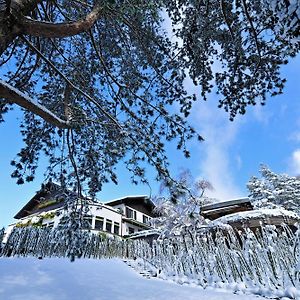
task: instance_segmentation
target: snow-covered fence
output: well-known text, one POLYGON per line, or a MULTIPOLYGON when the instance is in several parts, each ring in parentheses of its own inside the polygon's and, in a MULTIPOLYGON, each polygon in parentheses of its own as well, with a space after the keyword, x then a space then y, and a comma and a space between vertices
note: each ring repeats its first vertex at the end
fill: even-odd
POLYGON ((122 240, 118 238, 111 239, 84 231, 79 231, 67 234, 63 231, 44 228, 14 228, 0 252, 0 256, 70 257, 100 258, 118 257, 128 259, 136 259, 140 262, 142 267, 163 278, 168 277, 180 282, 191 281, 203 287, 211 286, 220 287, 226 287, 236 290, 248 290, 255 293, 280 297, 288 297, 292 298, 299 297, 300 285, 300 228, 294 233, 286 224, 280 227, 266 226, 261 228, 254 233, 249 229, 237 232, 231 229, 202 233, 188 232, 182 236, 154 241, 150 244, 143 240, 122 240))
POLYGON ((282 225, 279 229, 272 226, 261 227, 255 234, 250 229, 246 229, 242 232, 237 232, 233 230, 210 232, 200 235, 191 233, 184 236, 155 241, 152 246, 142 241, 135 242, 136 254, 144 260, 143 265, 152 270, 154 265, 160 277, 170 277, 181 282, 192 281, 202 286, 226 287, 237 290, 248 290, 259 294, 293 298, 300 297, 300 229, 293 233, 288 226, 282 225))
POLYGON ((0 229, 0 252, 1 254, 2 245, 5 233, 5 228, 1 228, 3 229, 0 229))
POLYGON ((46 228, 25 227, 23 228, 15 228, 9 236, 0 254, 0 256, 20 256, 49 257, 69 257, 73 259, 76 257, 95 258, 128 257, 128 248, 126 243, 119 239, 114 239, 104 238, 103 236, 89 233, 85 231, 67 232, 60 230, 53 230, 46 228))

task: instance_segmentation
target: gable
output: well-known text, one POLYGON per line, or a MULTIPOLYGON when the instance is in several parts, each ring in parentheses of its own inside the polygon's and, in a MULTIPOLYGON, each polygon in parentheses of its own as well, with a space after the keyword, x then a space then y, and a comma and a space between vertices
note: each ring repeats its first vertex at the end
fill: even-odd
POLYGON ((58 208, 64 206, 64 197, 67 193, 71 193, 58 185, 51 182, 46 183, 48 184, 43 185, 39 191, 29 201, 14 217, 16 219, 20 219, 28 216, 35 213, 40 212, 46 211, 58 208))
POLYGON ((116 207, 120 205, 121 204, 123 204, 134 209, 152 217, 156 216, 155 215, 154 209, 155 207, 154 203, 146 196, 128 196, 123 198, 108 202, 108 203, 105 204, 108 205, 112 207, 116 207))

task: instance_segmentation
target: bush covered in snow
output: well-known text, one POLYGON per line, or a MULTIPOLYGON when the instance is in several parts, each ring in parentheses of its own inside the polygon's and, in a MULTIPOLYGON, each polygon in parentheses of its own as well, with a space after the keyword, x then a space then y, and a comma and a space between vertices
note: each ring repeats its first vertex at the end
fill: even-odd
POLYGON ((121 239, 113 239, 105 238, 101 235, 92 234, 87 231, 82 230, 73 232, 72 236, 69 236, 65 230, 36 227, 24 227, 22 228, 16 228, 11 232, 0 254, 0 256, 32 256, 40 258, 47 257, 68 257, 72 260, 76 258, 97 258, 120 257, 126 256, 126 245, 123 247, 121 239))
POLYGON ((152 246, 142 241, 136 242, 136 250, 137 256, 142 258, 141 266, 157 271, 158 277, 172 279, 180 283, 188 283, 192 282, 203 287, 211 286, 232 289, 236 291, 246 291, 266 296, 296 298, 300 297, 300 248, 299 244, 300 238, 300 231, 292 232, 288 226, 284 225, 278 228, 270 225, 263 227, 254 234, 249 228, 239 232, 229 229, 218 230, 200 235, 191 234, 178 238, 170 238, 156 241, 152 246))

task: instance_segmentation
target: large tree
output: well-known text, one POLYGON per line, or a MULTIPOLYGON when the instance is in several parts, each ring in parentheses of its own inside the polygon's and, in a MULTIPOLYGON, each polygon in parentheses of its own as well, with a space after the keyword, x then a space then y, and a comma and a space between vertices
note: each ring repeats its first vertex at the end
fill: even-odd
POLYGON ((247 105, 259 102, 264 104, 268 94, 275 95, 282 92, 285 80, 280 76, 279 67, 299 52, 299 5, 298 1, 278 0, 196 0, 157 0, 153 1, 129 0, 92 1, 88 0, 4 0, 0 0, 0 101, 0 118, 16 104, 22 107, 23 115, 21 127, 25 145, 12 164, 16 167, 12 175, 20 183, 33 180, 41 151, 50 157, 49 176, 76 186, 80 192, 80 183, 87 183, 92 195, 101 189, 101 184, 109 180, 117 181, 114 167, 122 158, 133 175, 133 181, 138 177, 145 181, 144 160, 153 165, 158 170, 158 178, 169 178, 167 159, 164 150, 164 142, 176 139, 179 148, 189 157, 185 142, 197 134, 185 121, 196 97, 186 93, 183 82, 188 74, 199 88, 199 93, 205 98, 215 85, 220 96, 220 103, 230 114, 232 120, 237 113, 244 113, 247 105), (162 25, 162 15, 170 18, 176 39, 169 39, 162 25), (220 63, 216 68, 214 62, 220 63))
POLYGON ((251 177, 247 185, 250 194, 249 195, 250 199, 256 208, 280 208, 280 207, 300 213, 300 181, 299 177, 290 176, 286 174, 277 174, 272 171, 265 165, 261 165, 260 170, 261 178, 251 177))
POLYGON ((208 223, 201 214, 201 207, 206 204, 214 202, 219 200, 206 196, 206 192, 214 189, 209 181, 202 179, 195 180, 188 169, 183 169, 176 179, 176 185, 166 189, 168 184, 167 182, 161 184, 159 195, 153 198, 153 200, 156 205, 155 210, 158 216, 151 221, 152 225, 160 231, 161 237, 177 235, 181 235, 188 232, 194 233, 204 225, 208 223))

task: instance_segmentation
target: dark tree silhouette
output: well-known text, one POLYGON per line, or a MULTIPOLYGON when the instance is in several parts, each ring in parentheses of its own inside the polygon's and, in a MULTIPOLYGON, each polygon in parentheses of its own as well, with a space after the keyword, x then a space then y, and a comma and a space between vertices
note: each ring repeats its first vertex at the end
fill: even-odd
POLYGON ((220 97, 220 103, 230 114, 232 120, 237 113, 244 113, 247 105, 259 102, 264 104, 268 94, 275 95, 282 92, 285 80, 280 76, 280 66, 299 52, 299 3, 287 0, 265 1, 236 0, 232 1, 220 0, 175 1, 165 0, 148 1, 132 0, 115 0, 105 1, 75 0, 71 1, 59 0, 0 0, 0 107, 0 121, 3 121, 3 115, 17 104, 23 109, 21 128, 25 144, 12 164, 16 167, 12 175, 20 183, 33 180, 41 152, 49 156, 49 176, 77 188, 80 194, 81 183, 87 185, 92 195, 101 189, 102 183, 112 180, 116 183, 115 165, 122 159, 133 175, 132 180, 136 183, 138 178, 145 182, 145 160, 158 170, 158 179, 165 179, 171 183, 164 146, 167 141, 176 140, 178 148, 188 157, 187 141, 195 136, 202 140, 188 124, 186 119, 197 96, 187 94, 184 87, 184 81, 188 73, 198 87, 204 99, 215 85, 220 97), (169 40, 162 27, 162 19, 164 15, 171 19, 174 34, 178 38, 169 40), (214 68, 214 61, 222 67, 214 68))

